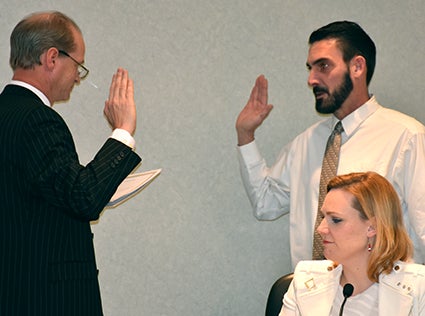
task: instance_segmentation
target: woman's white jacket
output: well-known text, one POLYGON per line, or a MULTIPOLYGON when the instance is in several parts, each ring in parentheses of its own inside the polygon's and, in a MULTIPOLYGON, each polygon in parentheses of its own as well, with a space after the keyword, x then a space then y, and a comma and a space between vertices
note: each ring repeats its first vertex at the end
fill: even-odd
MULTIPOLYGON (((329 316, 339 283, 342 271, 342 265, 335 267, 332 261, 324 260, 322 261, 302 261, 297 264, 294 274, 294 278, 287 292, 284 297, 282 310, 279 316, 296 315, 308 316, 312 315, 317 316, 329 316)), ((394 266, 391 273, 387 275, 382 274, 379 279, 379 316, 425 316, 425 266, 417 264, 401 262, 397 262, 394 266)))

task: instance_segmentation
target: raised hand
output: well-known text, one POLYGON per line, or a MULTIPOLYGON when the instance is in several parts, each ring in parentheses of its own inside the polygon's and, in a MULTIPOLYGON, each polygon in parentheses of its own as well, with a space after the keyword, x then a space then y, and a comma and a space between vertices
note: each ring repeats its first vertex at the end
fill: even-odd
POLYGON ((255 131, 262 123, 269 114, 273 107, 273 105, 267 103, 268 101, 268 82, 264 75, 260 75, 256 80, 249 99, 246 105, 240 113, 236 121, 236 127, 238 139, 238 145, 244 145, 254 140, 255 131))
POLYGON ((116 73, 113 75, 109 93, 109 97, 105 102, 104 113, 112 129, 120 128, 128 131, 132 135, 134 135, 136 124, 136 108, 134 100, 134 87, 132 79, 129 78, 127 70, 120 68, 118 68, 116 73))

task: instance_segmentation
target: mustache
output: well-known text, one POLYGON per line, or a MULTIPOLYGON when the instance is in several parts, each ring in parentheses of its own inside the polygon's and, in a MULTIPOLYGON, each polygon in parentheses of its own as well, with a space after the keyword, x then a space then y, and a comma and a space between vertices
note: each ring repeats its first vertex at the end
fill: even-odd
POLYGON ((321 93, 325 93, 329 94, 329 90, 325 87, 319 86, 315 86, 313 89, 313 93, 316 94, 321 93))

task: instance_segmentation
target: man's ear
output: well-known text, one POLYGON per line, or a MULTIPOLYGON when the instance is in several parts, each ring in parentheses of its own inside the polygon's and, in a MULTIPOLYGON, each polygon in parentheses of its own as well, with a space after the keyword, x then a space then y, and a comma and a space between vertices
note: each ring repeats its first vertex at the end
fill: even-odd
POLYGON ((366 75, 367 68, 366 63, 366 61, 364 57, 359 55, 355 55, 350 62, 350 66, 351 72, 353 76, 358 78, 359 77, 362 75, 366 75))
POLYGON ((53 47, 52 47, 47 50, 47 51, 43 53, 40 57, 41 64, 45 66, 46 68, 50 70, 54 68, 56 63, 59 56, 59 52, 57 48, 53 47))

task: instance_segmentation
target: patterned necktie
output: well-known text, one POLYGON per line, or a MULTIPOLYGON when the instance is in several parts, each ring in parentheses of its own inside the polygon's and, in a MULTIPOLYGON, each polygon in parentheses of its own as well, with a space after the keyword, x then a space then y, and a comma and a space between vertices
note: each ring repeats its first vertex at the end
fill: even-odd
POLYGON ((332 133, 328 139, 324 156, 322 166, 320 180, 319 192, 318 209, 314 230, 313 249, 313 260, 319 260, 324 259, 323 252, 323 244, 322 240, 320 236, 317 232, 317 227, 321 224, 322 218, 320 211, 325 197, 327 192, 327 185, 330 179, 336 176, 337 169, 341 142, 341 134, 343 130, 340 120, 336 125, 332 133))

